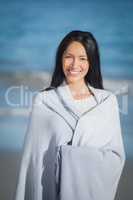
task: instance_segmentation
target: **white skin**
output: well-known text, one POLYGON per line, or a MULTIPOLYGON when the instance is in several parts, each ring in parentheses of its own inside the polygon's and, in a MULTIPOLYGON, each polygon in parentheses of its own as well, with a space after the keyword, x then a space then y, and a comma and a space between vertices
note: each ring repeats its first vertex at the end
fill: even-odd
POLYGON ((90 94, 88 88, 85 83, 84 78, 88 72, 89 68, 89 62, 87 56, 86 51, 84 47, 80 42, 74 41, 73 42, 69 44, 63 55, 62 61, 63 67, 63 71, 65 75, 65 79, 69 87, 72 94, 75 99, 81 99, 89 96, 90 94))

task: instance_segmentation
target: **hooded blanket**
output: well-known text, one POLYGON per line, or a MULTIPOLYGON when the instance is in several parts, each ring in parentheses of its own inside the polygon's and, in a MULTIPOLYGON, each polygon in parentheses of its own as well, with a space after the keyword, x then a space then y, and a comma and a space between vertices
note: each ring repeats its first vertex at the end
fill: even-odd
POLYGON ((15 199, 18 200, 114 200, 120 177, 122 172, 125 161, 125 154, 122 137, 121 130, 118 105, 116 96, 110 91, 94 88, 88 84, 88 87, 92 94, 95 100, 95 105, 91 106, 88 110, 80 115, 77 115, 73 108, 65 98, 65 88, 68 86, 59 86, 48 91, 39 92, 35 97, 25 138, 21 163, 15 199))

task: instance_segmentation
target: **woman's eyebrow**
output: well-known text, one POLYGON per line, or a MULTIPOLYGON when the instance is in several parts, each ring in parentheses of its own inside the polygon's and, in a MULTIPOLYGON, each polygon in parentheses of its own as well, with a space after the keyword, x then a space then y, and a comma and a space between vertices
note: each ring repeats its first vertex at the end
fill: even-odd
POLYGON ((79 55, 79 57, 88 57, 85 55, 79 55))
POLYGON ((66 51, 64 51, 64 54, 68 54, 72 55, 72 54, 66 51))
MULTIPOLYGON (((82 54, 77 57, 87 57, 87 56, 83 54, 82 56, 82 54)), ((66 54, 73 55, 73 54, 68 52, 64 52, 64 54, 66 54)))

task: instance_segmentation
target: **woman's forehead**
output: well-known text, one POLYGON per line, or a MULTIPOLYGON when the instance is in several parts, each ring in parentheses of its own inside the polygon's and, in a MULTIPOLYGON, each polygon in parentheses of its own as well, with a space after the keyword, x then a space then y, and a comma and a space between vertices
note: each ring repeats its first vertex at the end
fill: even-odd
POLYGON ((73 41, 75 42, 71 42, 68 46, 64 52, 65 53, 74 54, 72 53, 77 53, 81 55, 82 56, 86 56, 86 51, 83 45, 79 42, 73 41))

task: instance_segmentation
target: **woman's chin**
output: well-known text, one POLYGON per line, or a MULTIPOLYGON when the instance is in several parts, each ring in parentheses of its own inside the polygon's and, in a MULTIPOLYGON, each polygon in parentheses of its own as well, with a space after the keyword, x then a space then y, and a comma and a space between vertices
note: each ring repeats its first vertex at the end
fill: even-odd
POLYGON ((81 80, 83 78, 76 76, 71 77, 73 76, 69 77, 71 76, 67 77, 66 78, 67 82, 70 83, 75 83, 81 80))

